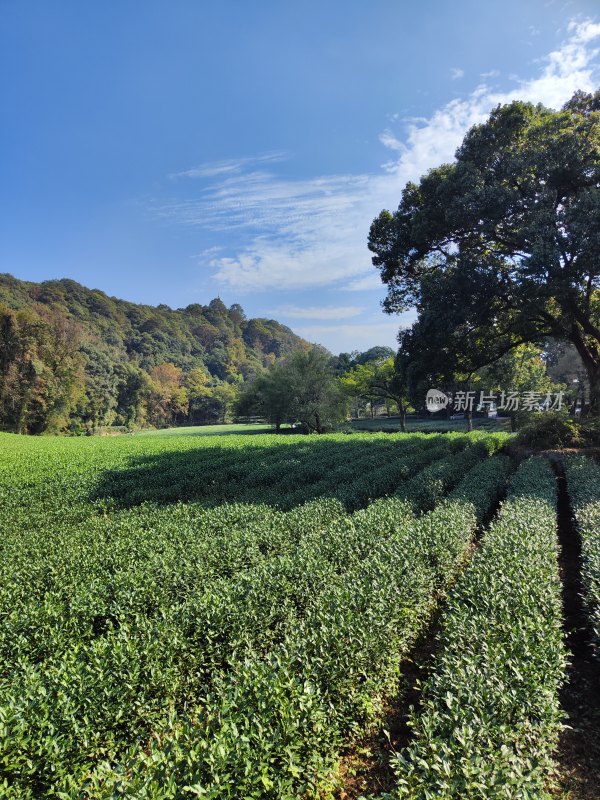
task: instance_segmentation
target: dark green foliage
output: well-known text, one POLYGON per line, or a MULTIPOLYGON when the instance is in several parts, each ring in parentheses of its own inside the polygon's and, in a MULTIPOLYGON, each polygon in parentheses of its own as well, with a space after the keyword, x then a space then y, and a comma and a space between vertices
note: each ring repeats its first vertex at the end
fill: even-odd
POLYGON ((576 448, 585 447, 600 447, 600 420, 593 417, 579 420, 570 418, 564 413, 556 412, 545 412, 536 415, 532 421, 520 430, 516 442, 525 446, 544 449, 576 448))
POLYGON ((573 344, 587 372, 591 411, 600 414, 600 153, 600 91, 592 95, 576 93, 560 112, 520 101, 497 107, 486 122, 470 129, 456 153, 456 161, 432 169, 416 183, 407 184, 396 212, 383 211, 372 223, 369 240, 374 262, 388 288, 385 306, 390 313, 419 306, 419 348, 426 351, 429 370, 468 373, 494 361, 524 342, 542 343, 548 336, 573 344))

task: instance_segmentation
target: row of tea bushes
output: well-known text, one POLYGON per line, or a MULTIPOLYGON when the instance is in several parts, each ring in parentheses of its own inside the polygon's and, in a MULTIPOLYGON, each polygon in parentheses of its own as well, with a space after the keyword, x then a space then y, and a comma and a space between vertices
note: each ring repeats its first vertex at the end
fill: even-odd
POLYGON ((484 436, 471 434, 466 446, 461 452, 457 452, 444 458, 435 461, 401 485, 394 495, 400 499, 409 502, 415 511, 424 511, 433 508, 441 499, 447 491, 457 485, 468 470, 478 462, 500 449, 506 441, 506 435, 500 434, 484 436))
POLYGON ((441 643, 434 665, 434 671, 423 689, 421 713, 412 712, 415 742, 399 755, 397 765, 398 797, 413 800, 453 800, 468 798, 486 800, 542 798, 560 728, 558 691, 565 678, 565 657, 561 627, 562 609, 557 557, 556 482, 548 461, 534 458, 521 465, 513 479, 508 497, 482 541, 472 563, 451 594, 442 622, 441 643))
POLYGON ((582 579, 584 591, 584 597, 594 635, 594 646, 596 655, 600 660, 600 466, 590 457, 570 456, 565 459, 565 467, 568 491, 577 529, 581 537, 582 559, 582 579))

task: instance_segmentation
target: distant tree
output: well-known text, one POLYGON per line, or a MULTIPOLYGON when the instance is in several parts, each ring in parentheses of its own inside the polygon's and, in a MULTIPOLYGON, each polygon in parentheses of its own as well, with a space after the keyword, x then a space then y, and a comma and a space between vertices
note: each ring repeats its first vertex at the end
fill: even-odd
MULTIPOLYGON (((408 392, 404 361, 401 355, 396 356, 392 355, 377 361, 373 360, 358 364, 340 378, 340 383, 347 394, 354 399, 362 398, 370 400, 372 408, 376 400, 392 401, 398 408, 401 430, 405 432, 406 415, 408 403, 408 392)), ((380 348, 386 351, 390 348, 380 348)))
POLYGON ((184 385, 187 393, 188 403, 188 421, 192 424, 206 421, 207 404, 211 406, 207 401, 213 398, 213 380, 208 370, 201 368, 194 368, 187 373, 184 377, 184 385))
POLYGON ((0 417, 16 432, 41 433, 47 431, 58 432, 67 428, 71 412, 76 406, 83 393, 83 360, 79 351, 80 329, 58 311, 41 307, 38 312, 28 309, 15 312, 5 308, 0 310, 0 417))
POLYGON ((219 420, 223 423, 230 421, 230 417, 238 396, 238 390, 235 384, 228 382, 220 382, 213 387, 212 394, 213 399, 218 403, 219 413, 219 420))
POLYGON ((241 394, 238 405, 238 414, 245 416, 262 416, 275 425, 276 432, 280 432, 281 426, 284 422, 288 421, 293 412, 294 394, 293 387, 289 379, 288 369, 282 365, 274 365, 256 378, 241 394))
POLYGON ((242 393, 237 407, 240 414, 258 414, 264 416, 280 430, 282 423, 288 420, 299 420, 308 432, 322 433, 335 427, 346 418, 346 398, 335 374, 335 360, 324 348, 314 346, 307 350, 297 350, 285 362, 271 366, 261 374, 242 393))
MULTIPOLYGON (((485 355, 492 361, 526 341, 541 344, 549 337, 571 342, 581 357, 588 376, 591 411, 600 414, 600 94, 589 95, 576 93, 560 112, 518 101, 496 109, 485 123, 471 128, 457 152, 455 162, 429 171, 418 184, 408 183, 397 212, 383 211, 370 227, 369 246, 389 292, 384 305, 388 312, 403 311, 413 306, 425 310, 428 279, 433 275, 445 276, 454 298, 448 296, 449 319, 468 334, 467 351, 475 357, 468 367, 475 369, 484 366, 483 351, 478 354, 476 344, 486 340, 485 355)), ((451 340, 455 329, 449 327, 446 334, 451 340)))
POLYGON ((375 368, 373 364, 359 364, 355 362, 353 366, 340 377, 339 381, 342 388, 347 397, 353 402, 355 414, 359 418, 360 400, 370 401, 374 398, 371 388, 371 382, 374 376, 375 368))
POLYGON ((366 351, 358 354, 355 360, 357 364, 366 364, 374 362, 378 363, 390 358, 394 358, 395 352, 392 348, 385 346, 374 346, 366 351))
POLYGON ((361 355, 357 349, 349 353, 345 352, 339 354, 337 357, 334 368, 337 375, 340 376, 347 372, 355 366, 357 362, 357 358, 361 355))
POLYGON ((247 319, 244 311, 241 305, 236 303, 231 305, 228 312, 229 318, 233 321, 236 326, 240 327, 247 319))
POLYGON ((171 363, 165 363, 154 367, 150 375, 150 394, 148 400, 148 418, 151 423, 160 427, 172 424, 177 421, 179 417, 187 416, 188 408, 188 398, 184 383, 183 371, 171 363))
POLYGON ((117 377, 116 422, 128 427, 143 426, 146 422, 145 398, 150 394, 150 379, 146 373, 133 364, 126 363, 118 365, 115 369, 117 377))
POLYGON ((373 396, 393 401, 398 409, 401 431, 405 433, 406 416, 408 404, 408 393, 406 371, 406 363, 401 350, 396 356, 389 357, 380 362, 375 364, 374 373, 370 383, 370 388, 373 396))
POLYGON ((285 377, 289 382, 293 397, 292 412, 303 424, 309 432, 321 433, 333 428, 346 418, 347 406, 344 394, 336 378, 334 370, 334 359, 325 349, 315 345, 308 351, 299 350, 291 356, 285 367, 285 377))

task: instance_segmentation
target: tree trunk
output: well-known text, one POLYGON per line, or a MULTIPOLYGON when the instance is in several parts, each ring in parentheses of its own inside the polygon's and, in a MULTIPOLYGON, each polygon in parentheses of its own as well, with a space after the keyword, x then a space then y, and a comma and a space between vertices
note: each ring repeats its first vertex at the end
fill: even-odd
POLYGON ((471 410, 467 410, 467 428, 468 432, 472 432, 473 430, 473 415, 471 410))
POLYGON ((399 406, 400 426, 401 432, 406 433, 406 410, 403 406, 399 406))
POLYGON ((570 333, 570 339, 577 350, 582 360, 586 370, 589 384, 589 390, 590 396, 588 405, 582 409, 582 414, 588 414, 592 416, 600 416, 600 359, 598 346, 588 344, 577 324, 573 324, 570 333))
POLYGON ((591 416, 600 416, 600 366, 590 365, 587 369, 589 385, 589 404, 585 412, 591 416))

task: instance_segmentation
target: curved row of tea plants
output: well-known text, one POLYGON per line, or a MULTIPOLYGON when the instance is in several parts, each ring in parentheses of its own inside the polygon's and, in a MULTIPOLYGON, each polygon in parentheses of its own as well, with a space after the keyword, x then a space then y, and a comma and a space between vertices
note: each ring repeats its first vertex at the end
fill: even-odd
MULTIPOLYGON (((293 798, 316 795, 335 783, 335 764, 341 744, 379 714, 381 697, 398 683, 399 663, 429 618, 439 592, 452 579, 464 558, 480 518, 488 511, 504 488, 511 465, 509 458, 500 455, 474 467, 451 497, 430 513, 416 520, 408 512, 405 504, 391 497, 317 532, 299 560, 310 574, 312 560, 328 564, 321 568, 320 585, 300 586, 294 602, 303 602, 303 609, 265 652, 237 653, 200 702, 175 711, 154 729, 154 736, 142 747, 133 745, 117 765, 106 762, 96 767, 87 789, 92 797, 111 797, 120 792, 135 798, 169 798, 199 796, 205 798, 293 798)), ((295 588, 289 585, 286 603, 295 588)))
POLYGON ((398 797, 419 800, 541 798, 552 763, 551 754, 557 742, 561 716, 557 692, 565 678, 565 658, 561 626, 561 590, 557 561, 556 482, 548 461, 533 458, 520 466, 512 481, 509 496, 486 534, 472 564, 454 588, 442 620, 441 649, 436 657, 434 672, 424 687, 421 713, 412 712, 416 741, 399 756, 397 765, 398 797))
POLYGON ((600 467, 593 459, 579 456, 568 456, 565 460, 565 468, 569 495, 577 529, 581 537, 582 561, 582 579, 584 591, 584 597, 594 635, 594 646, 596 657, 600 659, 600 467))
POLYGON ((424 511, 433 508, 441 499, 447 491, 459 483, 467 471, 479 461, 490 455, 500 448, 505 443, 507 438, 505 434, 495 434, 486 436, 477 436, 470 438, 466 447, 460 452, 455 452, 445 458, 436 460, 409 480, 401 484, 395 495, 399 499, 408 501, 415 511, 424 511))

